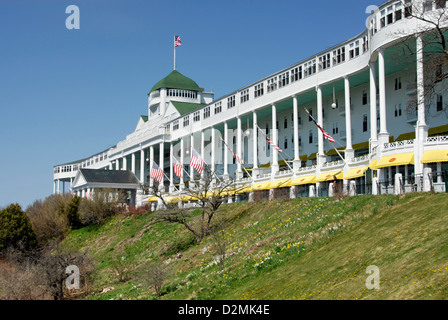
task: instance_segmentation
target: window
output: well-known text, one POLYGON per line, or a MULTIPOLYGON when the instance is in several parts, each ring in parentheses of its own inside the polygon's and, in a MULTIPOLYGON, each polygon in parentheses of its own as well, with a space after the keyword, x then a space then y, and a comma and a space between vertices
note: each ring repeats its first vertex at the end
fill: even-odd
POLYGON ((233 107, 235 107, 235 95, 228 97, 227 100, 227 108, 229 109, 233 107))
POLYGON ((203 113, 203 118, 205 119, 209 117, 210 117, 210 106, 208 106, 204 108, 203 113))
POLYGON ((316 73, 316 60, 312 60, 304 64, 304 76, 306 77, 311 75, 315 73, 316 73))
POLYGON ((189 125, 189 116, 185 116, 183 119, 183 127, 185 127, 189 125))
POLYGON ((391 6, 387 8, 387 24, 392 24, 394 22, 393 19, 394 12, 393 11, 393 6, 391 6))
POLYGON ((411 0, 405 0, 405 17, 411 17, 412 15, 412 4, 411 0))
POLYGON ((200 111, 195 111, 193 115, 193 122, 197 122, 200 121, 200 111))
POLYGON ((312 130, 309 130, 309 143, 312 144, 313 142, 313 134, 312 130))
POLYGON ((333 132, 331 133, 336 134, 340 133, 339 132, 338 127, 338 122, 334 122, 333 125, 333 132))
POLYGON ((437 95, 437 111, 442 111, 443 109, 443 96, 441 95, 437 95))
POLYGON ((401 116, 402 114, 402 109, 401 104, 397 104, 399 105, 395 105, 395 109, 394 116, 397 117, 401 116))
POLYGON ((265 129, 265 135, 269 135, 269 125, 267 122, 265 129))
POLYGON ((288 141, 286 136, 284 139, 284 149, 287 149, 288 147, 288 141))
POLYGON ((217 114, 222 112, 222 103, 221 101, 216 103, 215 104, 214 109, 214 113, 217 114))
POLYGON ((286 117, 285 116, 284 123, 284 129, 287 129, 288 125, 288 121, 286 117))
POLYGON ((401 20, 402 18, 402 5, 403 4, 400 3, 396 4, 395 9, 395 21, 401 20))
POLYGON ((368 128, 368 119, 367 115, 363 115, 363 132, 367 132, 368 128))
POLYGON ((333 51, 333 65, 341 63, 345 61, 345 47, 341 47, 333 51))
POLYGON ((179 120, 175 120, 173 123, 173 131, 175 131, 179 129, 179 120))
POLYGON ((299 136, 299 147, 303 146, 302 145, 302 139, 300 134, 299 136))
POLYGON ((309 118, 308 116, 309 122, 314 121, 312 119, 313 113, 311 108, 309 111, 309 118))
POLYGON ((283 87, 289 84, 289 71, 288 71, 284 73, 279 76, 279 87, 283 87))
POLYGON ((362 100, 362 104, 365 105, 367 105, 368 98, 367 91, 365 90, 363 90, 362 100))
POLYGON ((349 53, 350 59, 354 58, 358 56, 359 56, 359 40, 356 41, 350 44, 350 48, 349 53))
POLYGON ((385 9, 381 11, 380 26, 380 28, 384 28, 386 24, 385 21, 386 21, 385 18, 385 9))
POLYGON ((436 9, 446 8, 446 4, 447 0, 437 0, 435 1, 436 5, 436 9))
POLYGON ((264 93, 264 85, 265 84, 261 83, 257 85, 256 84, 254 94, 255 98, 262 96, 264 93))
POLYGON ((324 55, 320 57, 319 58, 319 70, 324 70, 330 67, 330 53, 324 55))
POLYGON ((365 53, 369 48, 368 36, 367 35, 363 37, 363 53, 365 53))
POLYGON ((432 7, 433 1, 431 0, 426 0, 424 3, 424 12, 432 11, 432 7))
POLYGON ((399 78, 395 78, 395 90, 400 90, 401 88, 401 77, 397 77, 399 78))
POLYGON ((291 70, 291 82, 294 82, 300 80, 298 79, 302 79, 302 66, 298 67, 297 67, 291 70))
POLYGON ((268 93, 276 90, 277 88, 277 77, 273 77, 273 78, 267 80, 267 91, 268 93))
POLYGON ((240 98, 240 102, 243 103, 249 100, 249 89, 244 89, 246 90, 241 91, 240 96, 241 94, 240 98))

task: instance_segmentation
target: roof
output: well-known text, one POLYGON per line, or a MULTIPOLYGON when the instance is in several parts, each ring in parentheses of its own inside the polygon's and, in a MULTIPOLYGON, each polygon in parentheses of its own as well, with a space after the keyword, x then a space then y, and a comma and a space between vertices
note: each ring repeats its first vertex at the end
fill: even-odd
POLYGON ((198 86, 196 82, 175 70, 173 70, 170 74, 155 84, 151 89, 150 93, 161 88, 174 89, 178 89, 196 91, 201 91, 200 87, 198 86))
POLYGON ((80 169, 80 173, 82 174, 85 179, 87 183, 104 183, 125 184, 139 184, 137 177, 131 171, 119 170, 90 169, 80 169))
POLYGON ((171 99, 171 102, 181 115, 183 115, 194 111, 204 106, 204 104, 192 103, 182 102, 176 101, 172 101, 171 99))

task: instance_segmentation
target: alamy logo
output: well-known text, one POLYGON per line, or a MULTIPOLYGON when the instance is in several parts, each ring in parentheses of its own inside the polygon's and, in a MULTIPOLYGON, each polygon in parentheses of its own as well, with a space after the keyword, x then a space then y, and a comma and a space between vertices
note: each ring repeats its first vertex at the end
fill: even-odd
POLYGON ((367 277, 366 282, 366 287, 368 290, 377 289, 377 290, 380 289, 380 272, 378 267, 374 265, 371 265, 366 268, 366 273, 369 274, 371 274, 367 277))
POLYGON ((372 12, 376 10, 379 7, 375 5, 370 5, 366 7, 365 13, 369 15, 369 16, 366 20, 365 24, 367 29, 371 29, 372 27, 373 26, 369 24, 369 18, 372 12))
POLYGON ((75 265, 69 265, 66 269, 65 273, 70 275, 66 278, 66 279, 65 283, 68 290, 75 289, 80 289, 80 275, 79 268, 75 265))
POLYGON ((74 5, 70 5, 66 7, 66 9, 65 13, 70 14, 66 19, 66 20, 65 24, 67 29, 71 30, 72 29, 80 29, 80 11, 78 6, 74 5))

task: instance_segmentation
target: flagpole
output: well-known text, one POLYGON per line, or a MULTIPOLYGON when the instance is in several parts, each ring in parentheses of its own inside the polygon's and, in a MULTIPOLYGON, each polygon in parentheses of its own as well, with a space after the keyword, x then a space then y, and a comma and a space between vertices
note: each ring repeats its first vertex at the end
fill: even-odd
MULTIPOLYGON (((339 155, 341 159, 345 164, 345 160, 342 156, 339 151, 335 146, 334 143, 329 141, 333 146, 338 155, 339 155)), ((312 120, 317 124, 316 120, 313 118, 309 112, 306 107, 304 108, 307 113, 312 120)), ((338 143, 341 147, 345 147, 343 146, 342 146, 338 141, 338 143)), ((335 141, 337 141, 334 138, 332 139, 335 141)))
MULTIPOLYGON (((247 169, 242 166, 242 169, 248 174, 251 179, 252 181, 253 179, 253 178, 249 173, 247 169)), ((236 154, 230 149, 230 148, 225 141, 221 138, 221 139, 226 146, 229 150, 230 152, 231 150, 234 155, 236 154)), ((238 159, 235 160, 239 161, 238 159)))
MULTIPOLYGON (((287 166, 288 166, 290 170, 294 170, 291 167, 288 163, 286 159, 282 156, 282 153, 285 153, 283 152, 279 152, 279 154, 284 161, 287 166)), ((260 131, 265 137, 266 139, 267 137, 264 133, 262 129, 257 125, 257 127, 260 131)), ((288 155, 287 155, 288 157, 290 156, 288 155)))
POLYGON ((175 43, 176 39, 176 35, 174 35, 174 41, 173 45, 174 49, 174 70, 176 70, 176 47, 175 43))

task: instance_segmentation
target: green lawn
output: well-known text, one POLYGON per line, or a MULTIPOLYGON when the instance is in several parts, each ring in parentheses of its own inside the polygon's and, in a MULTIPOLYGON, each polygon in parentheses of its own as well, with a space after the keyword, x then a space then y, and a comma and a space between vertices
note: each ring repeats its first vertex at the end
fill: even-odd
POLYGON ((85 299, 303 299, 448 299, 448 293, 448 194, 419 194, 348 197, 339 201, 332 198, 309 198, 257 203, 242 203, 223 205, 215 222, 225 223, 224 236, 226 247, 226 254, 224 271, 215 261, 214 238, 209 236, 200 244, 195 244, 193 236, 181 226, 163 224, 151 225, 148 215, 134 217, 116 216, 103 224, 72 231, 63 243, 64 247, 80 250, 88 250, 96 261, 97 271, 91 294, 85 295, 85 299), (154 262, 164 263, 168 273, 163 289, 164 295, 158 298, 144 280, 147 267, 154 262), (380 290, 366 288, 366 267, 376 265, 380 273, 380 290), (115 268, 118 264, 128 279, 119 283, 115 268), (106 293, 99 292, 109 287, 114 288, 106 293))

